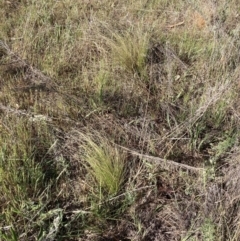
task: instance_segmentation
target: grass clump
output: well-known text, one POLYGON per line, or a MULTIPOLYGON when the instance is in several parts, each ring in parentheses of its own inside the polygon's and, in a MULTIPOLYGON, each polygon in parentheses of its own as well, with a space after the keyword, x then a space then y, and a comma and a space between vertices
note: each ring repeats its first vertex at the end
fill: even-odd
POLYGON ((126 169, 125 156, 115 147, 113 147, 101 137, 97 145, 89 136, 81 134, 81 136, 84 142, 83 147, 83 154, 86 164, 86 168, 92 176, 94 183, 91 184, 92 187, 98 185, 98 192, 103 194, 103 196, 105 192, 107 196, 113 196, 119 194, 119 193, 123 187, 124 182, 126 177, 126 169))
POLYGON ((150 37, 149 34, 139 29, 134 31, 126 31, 126 33, 119 34, 115 33, 112 34, 112 40, 108 40, 110 46, 112 50, 113 60, 115 60, 119 67, 130 73, 137 76, 144 77, 146 69, 146 60, 150 37))

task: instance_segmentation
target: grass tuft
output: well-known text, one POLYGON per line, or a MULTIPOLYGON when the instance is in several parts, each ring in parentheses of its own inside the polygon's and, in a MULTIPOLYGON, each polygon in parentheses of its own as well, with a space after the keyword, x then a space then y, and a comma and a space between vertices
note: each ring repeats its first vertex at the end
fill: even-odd
POLYGON ((143 78, 146 73, 146 61, 149 42, 150 37, 149 34, 139 29, 132 32, 128 31, 125 33, 112 33, 112 39, 106 40, 108 41, 112 51, 113 60, 115 60, 119 67, 128 72, 143 78))
MULTIPOLYGON (((98 188, 98 192, 104 195, 105 194, 111 196, 116 195, 120 192, 123 187, 124 182, 126 177, 126 167, 125 158, 123 154, 115 147, 111 146, 107 141, 100 137, 97 145, 88 135, 81 134, 80 136, 84 142, 83 147, 83 155, 86 163, 86 167, 88 171, 92 176, 92 177, 95 182, 96 183, 88 184, 93 187, 97 184, 98 188)), ((93 137, 96 141, 96 137, 93 137)))

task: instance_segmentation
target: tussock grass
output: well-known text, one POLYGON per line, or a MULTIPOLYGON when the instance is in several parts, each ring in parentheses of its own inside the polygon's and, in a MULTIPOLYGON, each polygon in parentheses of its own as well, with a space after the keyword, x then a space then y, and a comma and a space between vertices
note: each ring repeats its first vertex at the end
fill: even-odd
POLYGON ((115 148, 117 147, 111 147, 110 143, 107 143, 102 137, 98 142, 99 144, 95 143, 88 135, 81 134, 80 137, 84 143, 83 146, 83 155, 86 162, 86 167, 88 171, 92 176, 93 179, 95 179, 94 183, 90 186, 98 186, 99 192, 103 193, 106 192, 108 196, 115 195, 119 193, 125 180, 126 170, 126 165, 124 155, 120 153, 121 152, 115 148))
POLYGON ((117 65, 118 63, 120 67, 121 67, 126 71, 131 73, 134 75, 139 75, 140 77, 144 77, 145 70, 146 66, 146 60, 149 43, 149 39, 150 37, 148 33, 144 33, 144 31, 139 29, 140 30, 133 30, 131 34, 131 32, 123 33, 123 37, 119 34, 114 33, 113 36, 113 40, 108 40, 110 46, 112 50, 113 60, 115 60, 117 65))
POLYGON ((0 1, 0 240, 225 240, 239 240, 239 160, 239 62, 239 15, 240 5, 237 0, 225 1, 162 1, 69 1, 0 1))

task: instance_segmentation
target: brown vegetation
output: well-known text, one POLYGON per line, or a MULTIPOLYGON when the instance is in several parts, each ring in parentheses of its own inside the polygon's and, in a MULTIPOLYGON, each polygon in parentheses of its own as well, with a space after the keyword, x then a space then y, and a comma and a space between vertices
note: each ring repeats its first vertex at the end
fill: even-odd
POLYGON ((239 220, 240 181, 239 176, 239 89, 240 69, 239 44, 240 30, 239 19, 240 5, 237 0, 213 2, 209 0, 203 1, 147 1, 95 1, 69 0, 57 1, 35 0, 27 1, 1 0, 0 5, 0 212, 0 240, 37 240, 41 241, 66 240, 140 240, 145 241, 167 240, 236 241, 240 239, 239 220))

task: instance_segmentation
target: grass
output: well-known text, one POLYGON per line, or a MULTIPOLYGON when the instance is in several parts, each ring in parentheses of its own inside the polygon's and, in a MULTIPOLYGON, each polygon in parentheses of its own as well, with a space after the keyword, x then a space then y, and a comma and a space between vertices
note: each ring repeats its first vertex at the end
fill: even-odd
POLYGON ((119 34, 114 34, 113 32, 113 40, 109 40, 109 44, 112 50, 113 59, 115 60, 117 65, 121 66, 124 70, 124 71, 129 72, 134 75, 136 74, 137 75, 141 77, 144 77, 145 69, 146 65, 145 65, 147 54, 148 49, 149 37, 147 33, 146 32, 145 34, 143 30, 133 30, 132 29, 133 33, 129 32, 123 34, 123 37, 119 34))
POLYGON ((211 1, 122 1, 118 2, 100 1, 14 1, 0 1, 0 240, 180 240, 240 240, 239 226, 239 119, 239 16, 240 4, 235 0, 228 1, 222 0, 216 4, 211 1))
POLYGON ((107 196, 117 195, 121 189, 124 182, 124 178, 126 165, 124 162, 124 158, 116 148, 112 147, 109 143, 104 143, 105 141, 100 139, 99 144, 94 143, 94 141, 89 138, 89 136, 81 134, 80 138, 87 143, 83 143, 83 155, 86 162, 86 168, 91 175, 93 179, 95 179, 93 184, 88 184, 94 187, 98 185, 99 194, 103 194, 105 191, 107 196))

